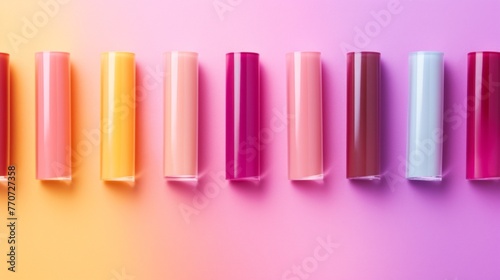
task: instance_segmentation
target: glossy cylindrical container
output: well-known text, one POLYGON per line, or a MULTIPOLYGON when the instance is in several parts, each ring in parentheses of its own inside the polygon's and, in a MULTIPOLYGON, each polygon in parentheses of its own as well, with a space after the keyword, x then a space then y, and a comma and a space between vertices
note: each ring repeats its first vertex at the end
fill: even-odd
POLYGON ((164 100, 164 177, 170 180, 193 180, 197 179, 198 140, 198 54, 191 52, 167 52, 165 56, 164 100))
POLYGON ((135 177, 135 93, 135 54, 126 52, 110 52, 102 54, 101 59, 101 167, 101 179, 105 181, 134 181, 135 177))
POLYGON ((0 181, 4 181, 7 180, 9 160, 9 138, 10 140, 9 131, 9 87, 10 83, 9 58, 9 54, 4 53, 0 53, 0 181))
POLYGON ((71 95, 70 54, 65 52, 39 52, 35 54, 36 66, 36 175, 37 180, 71 180, 71 95))
POLYGON ((322 110, 322 83, 321 54, 318 52, 293 52, 286 55, 287 75, 287 100, 288 124, 288 178, 291 180, 319 180, 323 178, 323 133, 322 110))
POLYGON ((486 52, 472 52, 468 54, 467 105, 468 114, 467 123, 467 141, 466 178, 470 180, 477 180, 500 179, 500 52, 486 52))
POLYGON ((258 180, 260 176, 260 133, 259 129, 260 115, 260 83, 259 54, 246 52, 238 52, 226 54, 226 179, 231 180, 258 180))
POLYGON ((442 157, 443 109, 444 87, 444 65, 442 52, 434 52, 420 51, 409 54, 409 106, 408 129, 407 156, 406 178, 410 180, 416 180, 439 181, 442 177, 442 157))
POLYGON ((351 52, 347 54, 347 179, 380 179, 380 53, 374 52, 351 52))

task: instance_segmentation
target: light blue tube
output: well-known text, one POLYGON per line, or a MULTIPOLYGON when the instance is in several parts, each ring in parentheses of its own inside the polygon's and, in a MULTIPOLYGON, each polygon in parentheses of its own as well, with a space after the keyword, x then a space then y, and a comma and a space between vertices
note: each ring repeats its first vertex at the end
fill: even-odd
POLYGON ((442 158, 443 136, 443 117, 444 65, 442 52, 432 52, 420 51, 409 54, 409 62, 410 82, 408 136, 407 151, 407 159, 406 178, 410 180, 419 180, 438 181, 442 179, 442 158))

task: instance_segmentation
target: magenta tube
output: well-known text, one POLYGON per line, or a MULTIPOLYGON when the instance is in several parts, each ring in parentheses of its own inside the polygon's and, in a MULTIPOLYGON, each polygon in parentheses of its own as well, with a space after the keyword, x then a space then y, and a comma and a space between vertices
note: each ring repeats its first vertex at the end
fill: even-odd
POLYGON ((226 178, 229 180, 255 180, 259 179, 259 163, 260 157, 258 144, 260 144, 259 127, 259 103, 260 87, 259 54, 255 53, 242 52, 240 53, 228 53, 226 56, 226 178))

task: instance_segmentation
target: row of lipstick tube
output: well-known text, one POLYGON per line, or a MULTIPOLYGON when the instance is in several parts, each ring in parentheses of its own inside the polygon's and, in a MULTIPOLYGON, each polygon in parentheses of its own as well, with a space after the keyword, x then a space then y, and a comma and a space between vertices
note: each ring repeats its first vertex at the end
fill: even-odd
MULTIPOLYGON (((40 52, 35 54, 36 87, 36 176, 38 180, 71 180, 72 169, 71 126, 71 95, 70 54, 63 52, 40 52)), ((406 174, 407 179, 437 181, 442 179, 444 73, 443 53, 422 51, 409 54, 409 99, 406 174)), ((286 55, 287 77, 288 174, 289 180, 318 180, 323 178, 323 118, 321 57, 319 52, 294 52, 286 55)), ((136 78, 135 54, 126 52, 108 52, 101 55, 101 122, 100 127, 101 179, 107 181, 133 181, 135 177, 136 78)), ((260 127, 260 77, 259 54, 246 52, 226 54, 226 179, 231 180, 258 180, 260 176, 260 149, 266 130, 260 127)), ((167 52, 164 57, 164 177, 170 180, 196 180, 198 176, 198 105, 198 54, 191 52, 167 52)), ((380 179, 380 132, 382 107, 380 56, 378 52, 352 52, 347 54, 347 124, 346 139, 347 179, 380 179)), ((500 52, 472 52, 468 54, 467 95, 467 156, 466 179, 500 179, 500 94, 498 86, 500 81, 500 52)), ((6 180, 9 161, 9 55, 0 53, 0 177, 6 180)))

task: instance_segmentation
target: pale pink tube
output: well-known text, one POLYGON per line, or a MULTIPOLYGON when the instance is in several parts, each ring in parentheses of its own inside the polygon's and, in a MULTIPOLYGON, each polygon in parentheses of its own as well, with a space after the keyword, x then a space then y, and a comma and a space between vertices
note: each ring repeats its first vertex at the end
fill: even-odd
POLYGON ((165 116, 164 131, 164 175, 166 179, 173 180, 194 180, 197 178, 198 140, 198 54, 191 52, 170 52, 165 54, 165 69, 164 92, 165 103, 164 112, 165 116))
POLYGON ((36 62, 36 178, 39 180, 71 180, 71 106, 70 73, 70 57, 69 53, 59 52, 39 52, 35 54, 36 62))
POLYGON ((319 52, 296 52, 287 54, 287 70, 288 114, 289 118, 288 125, 288 146, 289 180, 317 180, 323 178, 323 169, 322 96, 321 60, 319 52))

